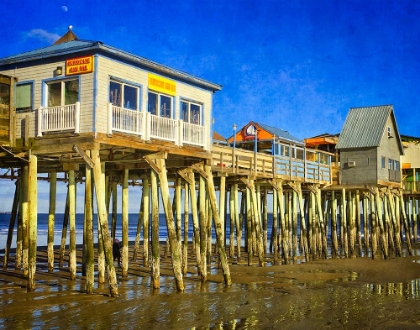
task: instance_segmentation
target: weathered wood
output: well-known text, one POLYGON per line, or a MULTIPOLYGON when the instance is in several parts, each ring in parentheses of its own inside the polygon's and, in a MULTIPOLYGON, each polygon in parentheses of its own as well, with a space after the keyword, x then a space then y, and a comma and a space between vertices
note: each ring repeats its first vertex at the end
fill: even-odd
POLYGON ((372 255, 372 259, 378 258, 377 257, 377 251, 378 241, 377 232, 378 234, 377 225, 377 217, 375 205, 375 196, 372 191, 370 194, 370 205, 371 225, 371 235, 372 255))
MULTIPOLYGON (((273 255, 273 263, 274 265, 278 263, 278 231, 279 227, 278 222, 278 195, 277 197, 278 192, 277 189, 273 189, 273 215, 272 234, 271 239, 273 250, 272 249, 273 255)), ((270 250, 271 252, 271 248, 270 246, 270 250)))
POLYGON ((202 270, 201 253, 201 249, 199 223, 199 218, 197 208, 197 199, 196 190, 195 186, 196 186, 194 174, 191 170, 188 175, 190 182, 189 186, 191 205, 191 211, 193 223, 193 232, 194 240, 193 244, 195 252, 198 272, 201 276, 202 270))
POLYGON ((219 217, 221 225, 223 229, 221 232, 222 237, 221 238, 224 243, 225 239, 225 229, 224 231, 225 225, 225 217, 226 197, 226 176, 222 175, 220 178, 219 200, 219 217))
POLYGON ((140 249, 140 245, 141 231, 143 226, 144 228, 144 197, 143 199, 144 194, 144 190, 142 190, 142 194, 140 200, 140 206, 137 224, 136 230, 136 234, 134 244, 132 257, 131 261, 135 262, 137 261, 137 257, 139 253, 140 249))
POLYGON ((355 233, 355 212, 354 193, 353 195, 351 190, 347 191, 348 197, 348 218, 349 238, 349 256, 353 258, 354 256, 355 258, 355 238, 356 240, 355 233))
POLYGON ((252 239, 252 217, 251 196, 250 198, 251 191, 250 189, 247 185, 246 192, 246 244, 246 249, 248 257, 248 266, 252 265, 253 250, 252 239))
MULTIPOLYGON (((184 286, 182 272, 182 260, 181 245, 177 238, 174 222, 174 218, 172 210, 172 206, 170 198, 168 183, 167 178, 167 173, 164 161, 163 159, 156 159, 156 165, 160 171, 158 175, 160 183, 162 202, 166 217, 166 222, 171 252, 171 260, 177 288, 178 291, 184 291, 184 286)), ((153 172, 155 170, 152 168, 153 172)))
POLYGON ((122 273, 122 277, 128 277, 128 221, 129 197, 128 184, 129 170, 124 168, 123 173, 122 198, 122 248, 121 259, 122 273))
POLYGON ((111 235, 113 241, 116 237, 117 218, 118 210, 118 196, 117 183, 115 182, 110 182, 109 185, 111 187, 110 192, 112 196, 112 203, 111 230, 111 235))
POLYGON ((65 254, 65 250, 67 237, 67 231, 69 219, 69 190, 67 186, 67 191, 65 208, 64 212, 62 228, 62 232, 60 244, 59 263, 59 267, 62 268, 63 266, 65 254))
POLYGON ((118 289, 115 269, 113 264, 112 243, 111 237, 108 228, 108 217, 106 207, 105 184, 105 180, 100 157, 98 149, 91 150, 91 157, 94 163, 93 173, 94 177, 97 208, 98 217, 104 249, 107 273, 108 273, 108 281, 110 293, 112 297, 118 296, 118 289))
POLYGON ((347 258, 349 255, 348 237, 347 220, 347 212, 346 197, 346 193, 345 188, 342 188, 341 193, 340 215, 341 216, 340 221, 342 228, 343 232, 342 239, 342 243, 344 255, 347 258))
POLYGON ((239 200, 238 191, 238 184, 235 184, 234 192, 235 208, 235 223, 237 230, 236 236, 237 238, 237 258, 238 262, 240 261, 241 257, 242 233, 243 215, 243 211, 242 211, 244 207, 243 204, 244 203, 243 194, 241 194, 241 207, 239 211, 238 207, 237 209, 239 200))
POLYGON ((226 254, 224 247, 224 241, 222 233, 222 226, 217 208, 215 188, 214 187, 213 176, 211 172, 211 167, 206 165, 205 169, 208 176, 207 183, 207 191, 209 195, 210 202, 215 224, 216 236, 219 252, 219 257, 221 262, 224 279, 225 286, 229 286, 232 284, 228 262, 226 254))
POLYGON ((69 258, 69 271, 70 279, 73 280, 76 278, 76 224, 75 226, 76 218, 76 197, 75 178, 75 174, 73 170, 69 170, 69 183, 68 187, 69 193, 68 191, 69 197, 69 219, 70 235, 69 258))
POLYGON ((229 245, 229 256, 234 259, 235 253, 235 231, 234 233, 235 227, 235 213, 236 211, 234 193, 235 186, 233 183, 230 187, 229 202, 229 212, 230 224, 229 245))
POLYGON ((155 171, 150 171, 151 196, 151 202, 152 224, 152 285, 154 289, 160 288, 160 257, 159 234, 159 209, 158 192, 157 175, 155 171))
POLYGON ((199 178, 199 210, 198 210, 200 225, 200 243, 201 263, 202 267, 201 268, 201 282, 205 283, 207 280, 207 232, 208 234, 207 225, 206 212, 205 183, 204 178, 201 172, 199 178))
POLYGON ((283 257, 285 264, 289 264, 290 263, 289 256, 289 235, 286 226, 285 212, 284 197, 283 189, 282 185, 277 185, 278 189, 277 194, 278 203, 280 216, 280 221, 281 241, 281 245, 283 252, 283 257))
POLYGON ((146 267, 150 266, 149 265, 149 244, 150 238, 149 240, 150 227, 149 223, 150 215, 150 190, 149 179, 145 176, 142 181, 143 181, 143 197, 142 195, 144 208, 143 213, 143 221, 144 225, 143 234, 143 265, 146 267))
POLYGON ((28 226, 28 176, 29 166, 24 164, 21 168, 21 179, 20 196, 19 219, 19 224, 21 228, 19 228, 18 232, 17 247, 17 251, 15 267, 17 269, 23 268, 23 275, 26 276, 28 275, 28 249, 29 239, 27 234, 28 226))
MULTIPOLYGON (((94 294, 94 248, 93 225, 93 195, 92 174, 92 170, 88 167, 86 167, 85 176, 85 196, 84 219, 84 233, 85 237, 84 244, 84 261, 86 272, 86 290, 87 294, 94 294)), ((90 158, 90 150, 87 150, 86 153, 90 158)))
POLYGON ((38 191, 37 182, 37 156, 31 155, 29 158, 28 185, 28 231, 29 235, 28 254, 28 273, 27 290, 31 291, 35 290, 36 284, 35 285, 36 262, 37 240, 37 208, 38 200, 37 195, 38 191))
POLYGON ((259 266, 263 267, 264 265, 264 255, 262 235, 261 224, 258 199, 254 181, 250 179, 250 185, 253 189, 250 189, 251 199, 251 203, 253 210, 253 215, 252 219, 254 220, 252 226, 255 230, 256 240, 256 251, 258 255, 259 265, 259 266))
POLYGON ((15 191, 13 200, 12 211, 10 217, 8 232, 6 245, 4 254, 3 265, 3 270, 7 269, 10 250, 13 236, 13 232, 18 212, 19 204, 20 184, 20 180, 18 180, 15 185, 15 191))
POLYGON ((263 210, 262 208, 263 216, 263 247, 264 251, 267 251, 268 230, 268 200, 267 191, 265 188, 262 197, 263 200, 262 203, 263 210))
POLYGON ((175 191, 174 195, 175 203, 175 214, 176 220, 175 218, 176 230, 176 237, 178 242, 181 242, 182 220, 182 192, 181 177, 177 176, 175 179, 175 191))
POLYGON ((189 214, 189 186, 188 182, 185 183, 184 196, 184 236, 183 240, 182 259, 183 263, 182 264, 183 273, 184 277, 187 273, 188 265, 188 242, 189 214))
POLYGON ((406 215, 404 202, 402 190, 399 193, 399 198, 401 205, 401 214, 403 219, 402 220, 405 232, 406 238, 406 242, 408 250, 410 255, 412 255, 412 246, 411 241, 412 241, 410 229, 407 221, 407 217, 406 215))
POLYGON ((48 272, 53 272, 54 268, 54 232, 55 220, 56 204, 56 200, 57 172, 51 172, 50 177, 49 203, 48 226, 47 248, 48 268, 48 272))
POLYGON ((337 199, 335 193, 335 191, 332 191, 331 194, 331 231, 332 251, 332 256, 335 257, 338 255, 338 247, 337 226, 337 199))
POLYGON ((386 237, 385 229, 382 217, 383 212, 382 211, 382 207, 383 201, 382 203, 381 197, 379 193, 379 189, 375 187, 374 189, 375 199, 375 203, 377 218, 377 222, 379 226, 380 232, 380 239, 381 247, 384 259, 388 259, 388 243, 386 237))

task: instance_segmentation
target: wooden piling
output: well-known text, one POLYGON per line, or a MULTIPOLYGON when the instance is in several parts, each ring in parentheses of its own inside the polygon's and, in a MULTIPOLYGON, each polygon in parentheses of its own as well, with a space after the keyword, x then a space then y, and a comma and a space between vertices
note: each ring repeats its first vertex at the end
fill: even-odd
POLYGON ((335 257, 338 255, 338 247, 337 226, 337 200, 334 189, 331 192, 331 232, 332 252, 332 256, 335 257))
POLYGON ((160 255, 159 232, 159 210, 158 193, 157 174, 152 170, 150 173, 151 197, 152 230, 152 285, 154 289, 160 289, 160 255))
POLYGON ((200 242, 201 264, 202 265, 201 272, 201 280, 204 284, 207 280, 207 232, 208 234, 207 225, 206 213, 205 184, 204 177, 200 175, 199 178, 199 210, 200 232, 200 242))
POLYGON ((187 273, 188 265, 188 242, 189 234, 188 236, 189 228, 189 186, 188 182, 185 182, 184 195, 184 225, 183 223, 184 231, 183 243, 182 256, 182 269, 184 277, 187 273))
POLYGON ((217 245, 218 245, 220 262, 221 262, 224 279, 225 286, 229 286, 232 284, 228 262, 227 257, 224 246, 224 241, 222 231, 222 224, 219 218, 219 214, 217 208, 215 188, 214 186, 213 177, 210 166, 205 166, 205 170, 207 175, 207 190, 209 197, 215 225, 217 245))
POLYGON ((75 226, 76 220, 76 200, 75 175, 74 170, 69 170, 69 184, 68 188, 69 192, 69 219, 70 235, 69 258, 69 271, 70 279, 73 280, 76 278, 76 224, 75 226))
POLYGON ((98 219, 100 228, 99 229, 102 235, 102 239, 104 250, 109 287, 111 297, 118 296, 118 289, 115 269, 113 263, 112 242, 108 227, 108 217, 106 207, 105 180, 104 174, 98 149, 91 150, 92 159, 94 164, 93 170, 97 207, 98 219))
POLYGON ((149 239, 150 227, 149 223, 150 213, 150 190, 149 179, 145 176, 142 181, 143 185, 143 196, 142 194, 143 202, 143 229, 143 265, 147 268, 149 265, 149 245, 150 237, 149 239))
POLYGON ((178 291, 184 291, 184 286, 182 272, 182 260, 181 247, 180 243, 177 239, 177 236, 174 223, 174 218, 172 210, 172 204, 170 198, 168 182, 167 177, 167 172, 164 159, 158 158, 156 161, 156 168, 152 167, 152 171, 157 171, 160 183, 162 202, 166 217, 166 222, 168 233, 170 247, 171 253, 171 260, 177 288, 178 291))
POLYGON ((56 204, 56 200, 57 172, 51 172, 50 177, 49 203, 48 226, 47 248, 48 268, 48 272, 53 272, 54 266, 54 230, 55 222, 56 204))
POLYGON ((128 276, 128 229, 129 199, 128 182, 129 174, 129 170, 125 168, 123 171, 122 197, 122 237, 121 260, 121 274, 124 278, 128 276))
POLYGON ((28 261, 29 239, 29 235, 27 234, 29 231, 29 216, 28 211, 29 205, 29 165, 26 164, 22 166, 21 183, 21 208, 20 206, 22 217, 22 259, 23 275, 28 276, 28 261))
POLYGON ((4 254, 3 265, 3 270, 7 269, 10 250, 12 241, 13 233, 18 212, 19 204, 20 184, 20 180, 18 180, 15 185, 15 191, 13 200, 12 211, 10 217, 8 232, 6 245, 4 254))
MULTIPOLYGON (((94 247, 93 224, 93 193, 92 176, 92 172, 90 167, 86 166, 85 175, 85 196, 84 219, 84 233, 85 237, 84 244, 84 263, 86 271, 85 275, 86 277, 86 290, 87 294, 94 294, 94 268, 95 264, 94 259, 94 247)), ((86 153, 89 158, 90 156, 90 150, 87 150, 86 153)))
POLYGON ((27 290, 31 291, 35 290, 36 256, 37 248, 37 206, 38 202, 37 193, 37 156, 33 155, 30 155, 29 160, 28 183, 28 231, 29 235, 28 254, 28 273, 27 290))

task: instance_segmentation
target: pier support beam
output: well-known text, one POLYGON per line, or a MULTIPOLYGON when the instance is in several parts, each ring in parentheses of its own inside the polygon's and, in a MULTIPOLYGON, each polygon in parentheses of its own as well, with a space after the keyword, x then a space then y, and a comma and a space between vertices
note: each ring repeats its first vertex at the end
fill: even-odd
POLYGON ((122 265, 122 277, 128 277, 128 210, 129 206, 128 185, 129 170, 124 168, 123 173, 122 198, 122 253, 121 257, 122 265))
POLYGON ((70 236, 69 261, 69 267, 70 279, 73 280, 76 278, 76 230, 75 221, 76 201, 75 174, 74 170, 70 170, 69 173, 69 214, 70 236))
MULTIPOLYGON (((92 170, 88 167, 86 167, 85 180, 85 187, 84 228, 84 262, 86 273, 86 290, 87 294, 94 294, 94 249, 93 226, 93 197, 92 174, 92 170)), ((90 152, 88 149, 86 152, 90 158, 90 152)))
POLYGON ((37 205, 38 201, 37 194, 37 156, 33 155, 29 156, 28 195, 28 221, 29 219, 28 228, 29 237, 28 254, 28 275, 27 290, 31 291, 35 290, 35 281, 36 263, 37 241, 37 205))
POLYGON ((111 236, 108 227, 108 218, 106 205, 105 180, 99 153, 99 150, 95 149, 91 151, 91 153, 94 164, 93 172, 94 176, 97 206, 98 218, 100 227, 98 229, 101 233, 104 248, 106 264, 107 267, 109 288, 111 297, 118 296, 118 291, 117 280, 115 270, 113 263, 112 245, 111 236))
POLYGON ((54 230, 55 222, 56 202, 56 198, 57 172, 52 172, 50 175, 50 180, 49 203, 48 226, 47 251, 48 257, 48 272, 53 272, 54 266, 54 230))

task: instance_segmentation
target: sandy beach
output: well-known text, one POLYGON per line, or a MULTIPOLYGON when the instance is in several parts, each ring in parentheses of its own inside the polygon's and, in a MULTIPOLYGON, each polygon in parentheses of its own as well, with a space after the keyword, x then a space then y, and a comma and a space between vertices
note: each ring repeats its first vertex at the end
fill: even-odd
POLYGON ((11 329, 180 329, 414 329, 420 328, 420 245, 414 248, 415 256, 377 260, 369 258, 337 258, 285 265, 270 266, 271 255, 266 255, 268 267, 247 266, 246 262, 231 261, 230 269, 233 283, 231 287, 224 287, 221 270, 217 268, 216 255, 212 261, 207 282, 202 284, 195 268, 193 256, 190 252, 188 274, 184 277, 185 292, 177 293, 172 273, 170 257, 161 256, 161 288, 157 291, 152 289, 150 267, 144 267, 141 259, 129 263, 129 276, 121 278, 121 269, 117 268, 120 297, 110 298, 107 284, 95 284, 95 294, 86 295, 84 278, 81 274, 80 251, 78 257, 78 271, 76 280, 70 282, 67 261, 62 269, 56 267, 53 273, 47 273, 46 250, 39 250, 36 279, 36 291, 26 292, 26 279, 20 270, 14 270, 14 263, 10 263, 8 269, 1 271, 0 284, 0 328, 11 329))

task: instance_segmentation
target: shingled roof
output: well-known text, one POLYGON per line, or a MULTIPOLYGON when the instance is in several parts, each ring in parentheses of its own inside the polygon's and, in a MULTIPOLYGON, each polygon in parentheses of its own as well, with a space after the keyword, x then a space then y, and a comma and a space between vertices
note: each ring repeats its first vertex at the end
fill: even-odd
POLYGON ((384 105, 382 106, 375 106, 351 108, 346 119, 337 144, 335 149, 363 148, 366 147, 379 147, 385 130, 387 120, 390 115, 397 134, 396 138, 395 136, 401 152, 403 155, 403 149, 394 112, 392 105, 384 105))

